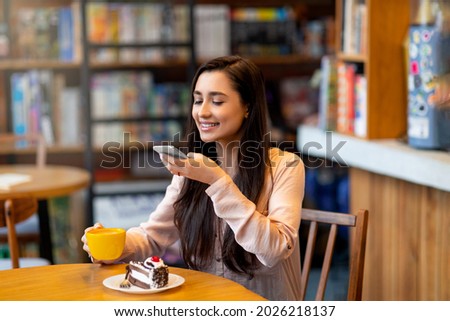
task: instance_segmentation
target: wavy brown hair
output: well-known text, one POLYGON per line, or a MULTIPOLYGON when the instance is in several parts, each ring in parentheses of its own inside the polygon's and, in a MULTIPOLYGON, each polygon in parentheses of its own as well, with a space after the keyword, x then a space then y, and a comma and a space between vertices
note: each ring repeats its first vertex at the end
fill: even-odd
MULTIPOLYGON (((260 69, 252 62, 238 56, 227 56, 214 59, 201 65, 193 78, 191 92, 191 107, 193 103, 193 92, 199 77, 203 72, 220 71, 226 74, 235 90, 239 93, 242 103, 248 107, 248 116, 242 124, 242 135, 238 157, 239 167, 234 182, 248 199, 256 203, 259 197, 265 181, 265 172, 269 159, 268 155, 270 144, 266 137, 267 129, 267 108, 264 79, 260 69)), ((186 178, 179 197, 175 205, 175 224, 179 231, 182 251, 184 260, 190 268, 197 269, 208 266, 215 257, 215 237, 222 237, 219 227, 219 220, 215 213, 211 199, 205 192, 209 185, 186 178)), ((255 255, 246 251, 236 242, 233 231, 227 226, 222 241, 221 258, 226 266, 232 271, 253 276, 253 272, 259 267, 259 263, 255 255)), ((214 160, 218 159, 214 143, 205 143, 200 138, 200 134, 193 118, 189 117, 187 125, 187 134, 188 150, 200 153, 214 160)))

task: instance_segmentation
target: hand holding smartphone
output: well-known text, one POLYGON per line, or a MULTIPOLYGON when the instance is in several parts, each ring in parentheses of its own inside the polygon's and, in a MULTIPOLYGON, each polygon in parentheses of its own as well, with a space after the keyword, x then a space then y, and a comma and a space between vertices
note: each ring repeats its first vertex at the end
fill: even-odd
POLYGON ((157 146, 153 146, 153 150, 154 150, 160 154, 165 154, 171 156, 175 158, 183 159, 187 159, 188 158, 186 154, 185 154, 175 147, 170 145, 159 145, 157 146))

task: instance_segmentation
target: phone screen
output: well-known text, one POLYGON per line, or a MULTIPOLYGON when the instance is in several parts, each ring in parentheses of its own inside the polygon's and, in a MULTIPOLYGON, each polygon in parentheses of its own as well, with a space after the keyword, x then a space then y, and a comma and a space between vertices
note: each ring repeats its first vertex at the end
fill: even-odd
POLYGON ((161 145, 159 146, 154 146, 153 148, 156 152, 166 154, 176 158, 186 159, 187 157, 185 154, 173 146, 169 145, 161 145))

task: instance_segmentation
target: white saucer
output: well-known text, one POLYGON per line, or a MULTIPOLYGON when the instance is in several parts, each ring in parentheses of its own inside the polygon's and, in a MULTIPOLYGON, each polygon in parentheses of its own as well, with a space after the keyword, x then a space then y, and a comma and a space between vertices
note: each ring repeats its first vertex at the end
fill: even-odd
POLYGON ((133 285, 128 288, 121 288, 120 283, 125 279, 125 274, 121 274, 117 275, 107 278, 103 281, 103 285, 110 289, 127 293, 138 294, 147 294, 160 292, 168 290, 177 287, 181 285, 185 282, 184 278, 178 275, 169 273, 168 282, 166 286, 160 288, 148 289, 141 288, 133 285))

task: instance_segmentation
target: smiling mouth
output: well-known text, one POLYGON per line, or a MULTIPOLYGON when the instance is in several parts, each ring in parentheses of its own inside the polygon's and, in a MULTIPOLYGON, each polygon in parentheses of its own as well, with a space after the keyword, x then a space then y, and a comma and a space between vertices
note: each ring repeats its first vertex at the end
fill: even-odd
POLYGON ((200 122, 201 128, 205 128, 206 129, 215 127, 219 125, 219 123, 201 123, 200 122))

